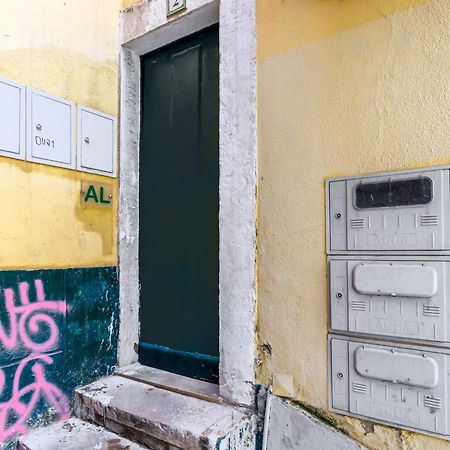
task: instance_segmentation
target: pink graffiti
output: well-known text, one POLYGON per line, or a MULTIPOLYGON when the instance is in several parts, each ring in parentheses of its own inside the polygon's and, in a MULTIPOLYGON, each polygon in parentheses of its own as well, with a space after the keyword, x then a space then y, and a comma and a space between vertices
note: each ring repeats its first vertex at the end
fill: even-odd
MULTIPOLYGON (((65 396, 61 390, 53 384, 47 381, 45 377, 44 365, 41 363, 52 364, 53 360, 50 356, 41 354, 33 354, 23 359, 17 367, 14 377, 11 398, 7 401, 0 404, 0 442, 3 442, 12 437, 18 434, 26 434, 28 430, 26 422, 39 400, 43 398, 54 407, 55 411, 61 419, 65 419, 69 417, 69 405, 65 396), (23 372, 28 363, 35 361, 31 366, 31 370, 34 376, 35 381, 23 387, 20 387, 20 380, 23 372), (9 426, 7 425, 13 415, 14 421, 9 426)), ((2 393, 5 383, 5 376, 4 371, 0 369, 0 393, 2 393)))
MULTIPOLYGON (((49 313, 65 315, 66 311, 66 302, 58 300, 46 300, 42 280, 34 280, 37 301, 30 303, 29 294, 29 283, 23 282, 19 284, 19 295, 20 303, 16 304, 14 290, 10 288, 4 289, 5 308, 8 315, 9 326, 7 328, 9 332, 5 331, 4 324, 0 323, 0 345, 9 350, 16 350, 24 347, 32 353, 21 360, 14 375, 10 400, 0 403, 0 443, 18 434, 24 434, 28 432, 27 421, 39 401, 44 400, 49 404, 53 406, 56 413, 62 419, 67 418, 69 414, 69 404, 63 392, 56 386, 46 380, 44 364, 48 365, 54 363, 52 357, 41 353, 54 350, 59 338, 60 333, 54 318, 49 313), (25 368, 31 368, 31 375, 34 381, 21 387, 21 378, 25 368), (46 331, 46 339, 42 342, 35 342, 42 330, 46 331)), ((3 369, 0 369, 0 396, 4 393, 6 376, 3 369)))
POLYGON ((51 350, 59 339, 59 331, 54 318, 43 312, 52 312, 61 314, 65 314, 66 310, 66 305, 65 301, 49 301, 45 299, 43 284, 41 280, 34 280, 36 292, 37 302, 30 303, 28 293, 29 285, 26 281, 19 284, 19 289, 20 305, 16 307, 15 302, 14 291, 10 288, 4 289, 5 303, 9 318, 9 335, 5 330, 2 324, 0 324, 0 341, 6 349, 12 350, 17 347, 19 340, 32 352, 45 352, 51 350), (43 324, 47 325, 49 332, 49 336, 44 342, 40 343, 34 341, 32 336, 38 334, 43 324))

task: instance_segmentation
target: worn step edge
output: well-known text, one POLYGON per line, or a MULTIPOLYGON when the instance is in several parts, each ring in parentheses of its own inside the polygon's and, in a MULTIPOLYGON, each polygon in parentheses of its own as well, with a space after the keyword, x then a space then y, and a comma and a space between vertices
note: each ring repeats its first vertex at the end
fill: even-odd
MULTIPOLYGON (((144 445, 151 446, 154 441, 167 443, 173 446, 187 450, 201 450, 218 448, 219 443, 227 441, 228 437, 237 431, 241 422, 249 429, 249 423, 253 423, 253 416, 249 411, 224 405, 234 412, 239 419, 233 424, 227 423, 229 418, 225 417, 199 435, 194 433, 187 429, 181 430, 166 424, 161 421, 145 418, 116 406, 112 408, 109 404, 112 399, 107 390, 102 390, 103 383, 114 384, 113 379, 121 379, 129 383, 133 383, 143 390, 149 386, 145 384, 115 376, 97 381, 75 391, 75 397, 74 412, 78 417, 104 427, 122 435, 127 436, 144 445)), ((189 398, 180 394, 170 392, 171 395, 189 398)), ((209 403, 204 400, 190 399, 195 401, 209 403)), ((153 388, 160 391, 158 388, 153 388)))
POLYGON ((121 376, 136 381, 148 384, 152 386, 185 395, 220 404, 224 402, 219 393, 219 389, 217 385, 211 383, 190 378, 179 375, 136 363, 116 370, 115 375, 121 376))
MULTIPOLYGON (((77 418, 71 418, 65 421, 55 423, 48 426, 33 430, 26 435, 19 438, 17 450, 60 450, 63 448, 66 450, 132 450, 146 450, 142 446, 114 433, 110 431, 77 418)), ((168 450, 167 447, 161 447, 162 450, 168 450)))

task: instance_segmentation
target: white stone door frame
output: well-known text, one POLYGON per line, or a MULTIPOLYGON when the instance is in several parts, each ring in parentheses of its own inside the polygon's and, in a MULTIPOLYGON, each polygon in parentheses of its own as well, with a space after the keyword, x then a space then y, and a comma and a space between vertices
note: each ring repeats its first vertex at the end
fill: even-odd
POLYGON ((139 228, 139 142, 140 120, 140 56, 219 22, 220 72, 219 170, 219 299, 220 395, 227 400, 239 404, 250 405, 254 403, 256 328, 256 101, 256 0, 208 0, 187 0, 187 10, 171 19, 166 18, 166 0, 146 0, 124 11, 121 16, 120 95, 120 164, 119 231, 120 288, 121 316, 118 354, 120 367, 137 361, 136 345, 139 341, 139 281, 138 250, 139 228))

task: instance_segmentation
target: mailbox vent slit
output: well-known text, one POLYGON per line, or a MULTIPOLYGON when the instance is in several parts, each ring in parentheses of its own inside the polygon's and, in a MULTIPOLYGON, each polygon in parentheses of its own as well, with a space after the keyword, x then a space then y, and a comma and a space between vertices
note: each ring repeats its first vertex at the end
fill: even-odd
POLYGON ((352 310, 359 311, 365 311, 366 309, 366 302, 362 301, 352 301, 351 306, 352 306, 352 310))
POLYGON ((421 215, 421 226, 438 226, 439 222, 439 218, 438 215, 421 215))
POLYGON ((365 227, 365 222, 364 218, 354 218, 350 219, 350 228, 357 229, 361 229, 365 227))
POLYGON ((427 407, 434 409, 441 409, 441 399, 439 398, 434 398, 429 396, 425 396, 424 401, 424 406, 427 407))
POLYGON ((426 316, 433 316, 435 317, 440 316, 440 306, 436 305, 423 305, 423 315, 426 316))
POLYGON ((352 388, 353 392, 365 394, 367 393, 367 385, 362 383, 354 382, 353 381, 352 388))

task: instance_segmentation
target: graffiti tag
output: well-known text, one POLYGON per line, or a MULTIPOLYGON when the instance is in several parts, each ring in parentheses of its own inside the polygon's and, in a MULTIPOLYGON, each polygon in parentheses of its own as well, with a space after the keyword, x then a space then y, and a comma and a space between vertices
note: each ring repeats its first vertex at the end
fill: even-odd
MULTIPOLYGON (((26 434, 28 430, 27 421, 38 403, 43 400, 52 407, 61 419, 67 418, 69 414, 69 404, 63 392, 56 386, 47 380, 45 374, 45 365, 51 365, 53 361, 52 357, 43 353, 52 350, 60 337, 60 331, 52 314, 66 315, 66 302, 59 300, 46 300, 42 280, 34 280, 37 301, 30 303, 29 294, 29 285, 26 281, 19 284, 19 301, 17 305, 14 290, 10 288, 4 289, 5 308, 9 322, 7 328, 0 322, 0 343, 5 349, 12 350, 19 348, 26 348, 30 353, 18 365, 14 375, 10 399, 0 403, 0 442, 4 442, 8 439, 18 434, 26 434), (31 370, 33 382, 27 384, 22 381, 24 372, 29 374, 31 370), (38 339, 45 326, 47 330, 45 340, 41 342, 38 339)), ((0 394, 4 393, 6 378, 4 370, 0 368, 0 394)))

